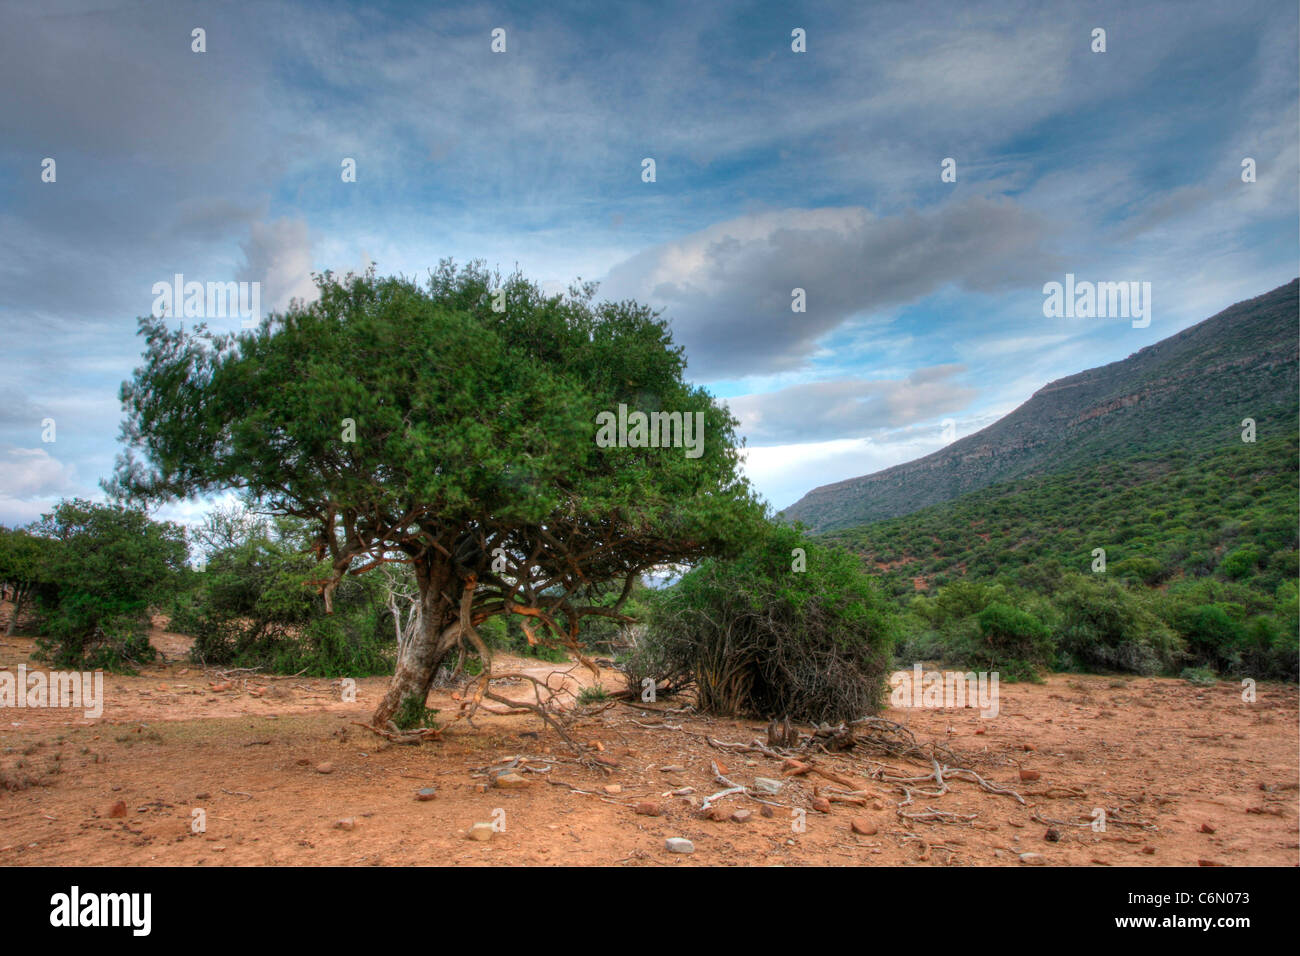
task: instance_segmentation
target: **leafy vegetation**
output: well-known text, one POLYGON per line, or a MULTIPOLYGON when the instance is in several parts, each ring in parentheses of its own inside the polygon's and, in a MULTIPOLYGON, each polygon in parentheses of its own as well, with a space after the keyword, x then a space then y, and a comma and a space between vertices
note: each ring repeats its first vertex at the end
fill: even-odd
POLYGON ((583 618, 609 614, 606 592, 616 582, 624 595, 642 572, 666 563, 694 561, 733 550, 762 515, 741 474, 734 418, 707 393, 684 380, 685 361, 662 318, 635 302, 596 302, 593 284, 550 297, 520 275, 504 279, 475 265, 460 269, 443 261, 424 287, 398 277, 320 275, 317 300, 266 318, 258 329, 236 335, 176 327, 164 319, 140 319, 146 346, 143 364, 122 389, 125 445, 113 490, 146 501, 163 501, 234 489, 257 511, 308 523, 326 609, 345 582, 394 558, 411 563, 421 602, 420 626, 371 720, 383 727, 408 696, 424 700, 441 664, 467 638, 467 630, 499 615, 526 615, 553 642, 575 644, 583 618), (668 413, 703 425, 698 455, 682 447, 604 447, 596 441, 598 416, 620 409, 668 413))
POLYGON ((640 688, 639 674, 681 685, 684 674, 693 678, 700 709, 722 715, 783 716, 818 721, 854 719, 877 710, 884 696, 893 630, 891 609, 853 555, 807 539, 788 527, 772 525, 736 559, 706 561, 656 597, 646 635, 636 650, 644 659, 627 667, 633 688, 640 688))
POLYGON ((143 511, 77 499, 63 501, 28 529, 3 533, 4 578, 17 582, 34 597, 39 625, 38 656, 55 666, 129 671, 156 655, 148 640, 149 609, 167 597, 177 585, 189 553, 183 528, 172 523, 152 521, 143 511))
POLYGON ((1172 449, 1101 462, 1065 473, 1000 484, 906 516, 825 536, 863 556, 903 611, 903 656, 943 658, 954 662, 1006 667, 1010 675, 1044 667, 1177 674, 1185 665, 1258 678, 1297 677, 1297 527, 1297 436, 1293 434, 1248 444, 1237 439, 1205 454, 1172 449), (1106 571, 1092 571, 1096 548, 1105 549, 1106 571), (1009 615, 1014 609, 1046 628, 1046 637, 1027 620, 1009 615))

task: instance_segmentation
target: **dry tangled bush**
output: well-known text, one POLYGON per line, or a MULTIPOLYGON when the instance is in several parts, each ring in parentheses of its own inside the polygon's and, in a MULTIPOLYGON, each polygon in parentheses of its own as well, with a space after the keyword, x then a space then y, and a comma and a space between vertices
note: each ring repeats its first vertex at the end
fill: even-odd
POLYGON ((680 683, 685 673, 693 679, 700 709, 721 715, 770 717, 784 715, 815 722, 851 720, 877 711, 884 696, 894 624, 882 597, 851 555, 808 542, 791 529, 773 528, 762 541, 734 560, 707 562, 658 597, 647 633, 623 668, 634 688, 644 676, 680 683), (791 562, 796 548, 804 550, 805 562, 791 562))

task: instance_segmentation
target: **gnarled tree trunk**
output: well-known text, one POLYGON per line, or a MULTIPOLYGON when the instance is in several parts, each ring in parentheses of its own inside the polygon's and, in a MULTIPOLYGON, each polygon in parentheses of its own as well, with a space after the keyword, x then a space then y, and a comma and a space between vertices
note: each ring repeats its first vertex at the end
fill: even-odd
POLYGON ((422 558, 412 562, 420 597, 422 626, 398 661, 395 673, 385 694, 373 714, 371 726, 383 728, 408 697, 416 697, 423 705, 441 663, 460 642, 461 634, 458 600, 462 586, 450 564, 422 558))

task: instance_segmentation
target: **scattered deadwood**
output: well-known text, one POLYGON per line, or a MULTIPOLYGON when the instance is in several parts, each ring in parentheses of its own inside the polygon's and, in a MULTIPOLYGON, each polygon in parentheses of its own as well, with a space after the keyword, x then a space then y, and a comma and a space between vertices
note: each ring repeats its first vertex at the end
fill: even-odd
POLYGON ((400 730, 390 720, 388 728, 377 728, 370 724, 352 720, 353 725, 359 726, 377 735, 396 743, 407 744, 417 744, 429 740, 436 740, 441 739, 441 730, 434 728, 417 728, 407 731, 400 730))

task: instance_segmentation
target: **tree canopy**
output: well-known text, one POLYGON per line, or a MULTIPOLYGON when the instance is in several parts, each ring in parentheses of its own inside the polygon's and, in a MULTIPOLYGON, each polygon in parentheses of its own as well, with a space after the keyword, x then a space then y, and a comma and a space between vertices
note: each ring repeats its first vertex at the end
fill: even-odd
POLYGON ((255 509, 312 521, 326 602, 341 578, 395 559, 413 564, 423 599, 427 647, 403 664, 375 719, 385 721, 405 695, 427 693, 431 667, 477 623, 497 613, 518 613, 573 643, 583 615, 617 613, 596 595, 616 581, 628 589, 639 573, 662 564, 694 561, 735 547, 762 514, 740 472, 734 419, 703 390, 684 381, 684 358, 660 316, 636 302, 596 302, 594 284, 571 287, 567 295, 548 295, 518 274, 503 280, 475 263, 461 269, 444 260, 423 287, 406 278, 323 274, 317 278, 319 298, 267 317, 256 330, 223 334, 143 317, 144 363, 122 388, 125 451, 109 490, 156 502, 236 488, 255 509), (701 415, 704 440, 700 452, 677 447, 604 447, 596 441, 598 415, 631 410, 701 415))

